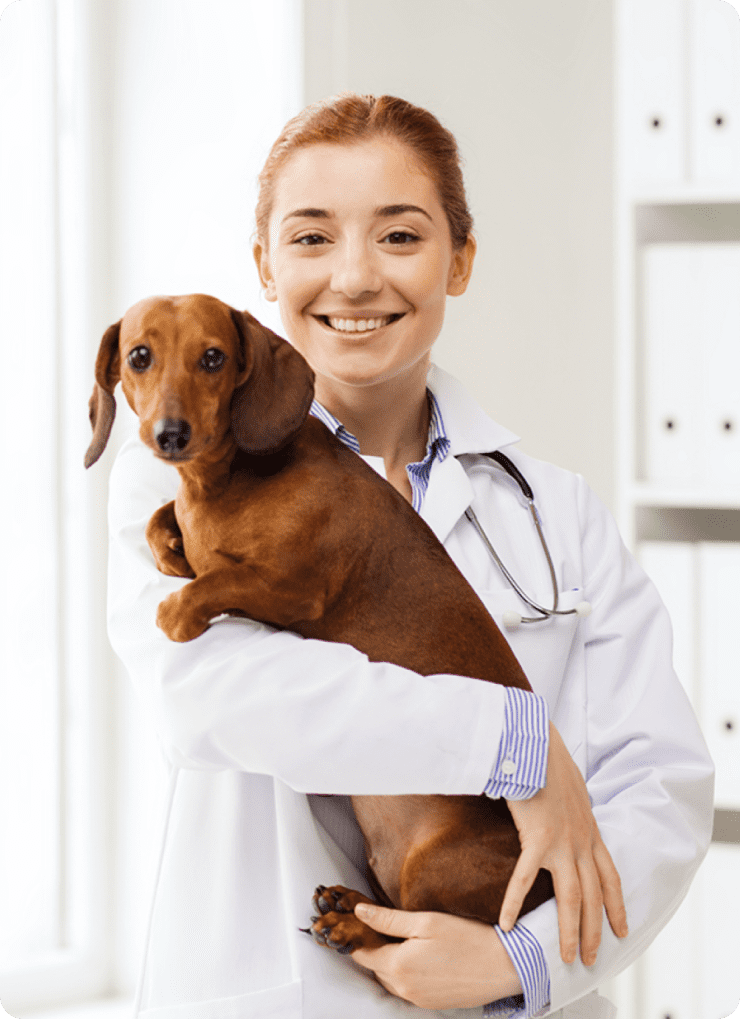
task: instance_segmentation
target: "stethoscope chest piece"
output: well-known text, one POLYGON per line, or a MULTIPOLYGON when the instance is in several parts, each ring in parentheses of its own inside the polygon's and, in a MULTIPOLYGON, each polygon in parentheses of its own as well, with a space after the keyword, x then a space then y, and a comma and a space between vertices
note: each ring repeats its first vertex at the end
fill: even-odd
POLYGON ((570 615, 574 614, 582 618, 589 616, 593 608, 589 602, 584 600, 580 602, 571 610, 562 610, 555 612, 552 610, 543 609, 544 614, 536 618, 525 618, 519 613, 513 610, 507 610, 503 612, 502 619, 503 624, 506 629, 516 629, 524 623, 528 623, 542 621, 555 615, 570 615))

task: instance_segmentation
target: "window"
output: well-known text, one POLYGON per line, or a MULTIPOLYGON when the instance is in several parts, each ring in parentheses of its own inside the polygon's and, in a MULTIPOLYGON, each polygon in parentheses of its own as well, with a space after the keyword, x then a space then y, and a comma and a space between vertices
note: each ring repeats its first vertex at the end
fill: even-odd
POLYGON ((111 4, 106 0, 21 0, 4 7, 0 0, 0 433, 3 445, 0 576, 0 1001, 13 1016, 132 989, 140 956, 148 894, 141 816, 157 814, 151 803, 153 736, 137 723, 105 634, 107 468, 113 460, 116 436, 96 468, 86 473, 81 462, 90 437, 87 409, 95 353, 102 331, 134 301, 150 293, 208 291, 277 323, 273 307, 261 304, 249 244, 256 175, 283 122, 301 106, 301 0, 158 0, 153 4, 111 4))
POLYGON ((80 363, 70 330, 80 306, 83 280, 74 277, 79 258, 80 230, 63 233, 62 226, 78 187, 70 187, 79 151, 81 126, 73 108, 79 83, 70 73, 76 58, 69 45, 74 33, 75 6, 50 0, 23 0, 4 9, 0 26, 0 196, 0 326, 4 367, 0 375, 0 417, 5 485, 0 511, 3 545, 0 602, 0 814, 4 822, 0 845, 0 995, 8 1008, 44 1006, 105 991, 108 980, 103 931, 107 878, 101 845, 105 829, 104 798, 91 780, 105 775, 105 754, 96 742, 104 695, 95 667, 102 640, 100 613, 91 611, 91 592, 99 587, 99 538, 92 524, 90 493, 78 468, 82 430, 69 409, 89 371, 70 381, 80 363))

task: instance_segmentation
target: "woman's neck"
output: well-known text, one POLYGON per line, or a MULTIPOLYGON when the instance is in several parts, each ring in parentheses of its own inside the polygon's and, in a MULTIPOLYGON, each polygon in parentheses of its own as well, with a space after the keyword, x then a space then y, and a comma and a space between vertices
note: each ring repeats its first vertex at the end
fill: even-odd
POLYGON ((316 377, 316 398, 325 407, 357 438, 362 455, 382 457, 385 465, 386 477, 409 502, 412 498, 411 487, 406 470, 406 465, 423 459, 426 449, 429 425, 429 407, 426 389, 426 373, 418 373, 415 379, 393 378, 375 386, 351 387, 336 384, 334 380, 316 377))

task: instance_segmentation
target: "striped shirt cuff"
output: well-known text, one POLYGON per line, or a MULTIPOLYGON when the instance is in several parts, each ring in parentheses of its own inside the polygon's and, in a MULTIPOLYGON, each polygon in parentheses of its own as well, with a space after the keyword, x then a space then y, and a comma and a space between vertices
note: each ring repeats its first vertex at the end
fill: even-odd
POLYGON ((528 799, 545 786, 549 743, 549 714, 546 701, 536 694, 516 688, 506 688, 506 694, 503 729, 498 756, 484 791, 490 798, 504 798, 512 800, 528 799))
POLYGON ((483 1012, 483 1019, 529 1019, 546 1014, 550 1001, 550 977, 543 950, 536 938, 519 921, 509 933, 504 933, 497 925, 495 928, 518 974, 524 994, 505 998, 485 1006, 483 1012))

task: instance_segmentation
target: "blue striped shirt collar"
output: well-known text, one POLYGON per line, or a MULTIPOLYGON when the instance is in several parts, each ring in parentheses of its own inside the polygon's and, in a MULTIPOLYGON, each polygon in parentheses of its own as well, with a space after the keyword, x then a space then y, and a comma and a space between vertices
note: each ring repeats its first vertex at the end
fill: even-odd
MULTIPOLYGON (((427 395, 430 412, 430 419, 425 456, 421 461, 407 465, 407 472, 411 484, 414 510, 419 511, 428 487, 432 467, 435 461, 443 461, 450 452, 451 444, 446 432, 444 421, 439 403, 434 394, 427 388, 427 395)), ((315 399, 309 412, 324 423, 344 444, 357 453, 361 453, 358 440, 340 421, 315 399)))

